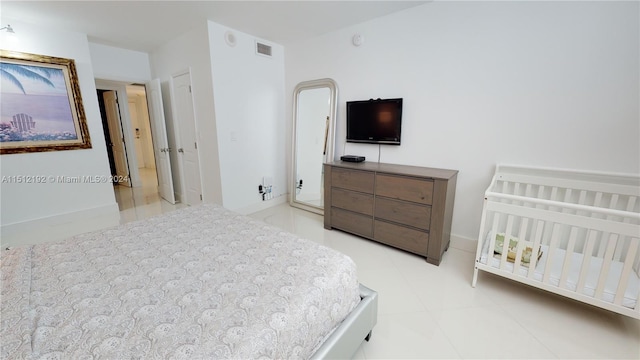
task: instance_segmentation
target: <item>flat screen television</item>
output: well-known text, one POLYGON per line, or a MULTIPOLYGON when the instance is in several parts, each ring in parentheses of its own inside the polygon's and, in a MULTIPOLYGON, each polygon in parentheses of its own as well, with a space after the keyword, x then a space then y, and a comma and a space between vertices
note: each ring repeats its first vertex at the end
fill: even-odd
POLYGON ((402 98, 395 98, 393 99, 376 99, 357 101, 351 101, 346 103, 347 142, 400 145, 401 141, 401 126, 403 102, 402 98))

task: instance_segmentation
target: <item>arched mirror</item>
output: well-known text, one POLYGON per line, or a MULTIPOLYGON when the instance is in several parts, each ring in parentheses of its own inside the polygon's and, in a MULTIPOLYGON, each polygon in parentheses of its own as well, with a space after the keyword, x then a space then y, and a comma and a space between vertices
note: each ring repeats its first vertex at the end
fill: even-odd
POLYGON ((299 83, 294 90, 292 169, 292 183, 290 205, 321 214, 324 214, 324 194, 323 163, 333 160, 337 97, 337 84, 331 79, 321 79, 299 83))

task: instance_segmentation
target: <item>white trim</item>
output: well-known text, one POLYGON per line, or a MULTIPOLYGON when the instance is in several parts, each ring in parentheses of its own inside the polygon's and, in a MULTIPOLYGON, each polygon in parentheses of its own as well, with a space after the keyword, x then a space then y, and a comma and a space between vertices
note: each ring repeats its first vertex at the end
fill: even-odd
POLYGON ((35 219, 27 221, 3 225, 0 229, 1 237, 1 248, 28 245, 53 241, 60 240, 82 233, 118 225, 120 222, 120 215, 118 204, 114 203, 97 207, 35 219))
POLYGON ((460 250, 469 252, 475 254, 477 246, 477 239, 468 238, 458 235, 450 234, 450 247, 460 250))
POLYGON ((288 194, 283 194, 279 196, 269 200, 263 201, 247 206, 241 208, 233 209, 229 209, 239 213, 245 215, 254 213, 263 210, 273 207, 278 205, 287 203, 288 194))

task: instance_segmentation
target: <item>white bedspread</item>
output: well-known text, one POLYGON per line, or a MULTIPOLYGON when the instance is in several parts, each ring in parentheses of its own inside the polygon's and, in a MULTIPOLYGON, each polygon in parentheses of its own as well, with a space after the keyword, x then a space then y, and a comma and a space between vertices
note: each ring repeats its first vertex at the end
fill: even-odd
POLYGON ((0 344, 2 358, 128 359, 133 358, 307 358, 321 342, 360 301, 355 265, 350 258, 333 250, 214 205, 205 205, 176 211, 150 219, 75 237, 63 242, 38 245, 1 251, 1 276, 2 284, 0 344))

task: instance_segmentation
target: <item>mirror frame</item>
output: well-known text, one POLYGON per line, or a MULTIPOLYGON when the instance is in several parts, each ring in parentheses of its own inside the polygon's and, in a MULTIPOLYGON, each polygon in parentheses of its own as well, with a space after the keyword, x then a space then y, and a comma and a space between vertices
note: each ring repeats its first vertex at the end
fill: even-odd
POLYGON ((293 95, 293 115, 292 138, 291 163, 290 200, 290 205, 302 209, 319 214, 324 215, 324 206, 317 206, 295 200, 296 190, 296 182, 297 166, 296 162, 297 136, 298 108, 299 104, 298 99, 301 92, 305 90, 310 90, 318 88, 329 88, 330 92, 329 113, 329 126, 327 140, 327 148, 323 164, 334 160, 335 132, 337 110, 338 88, 336 83, 333 79, 327 78, 301 82, 295 87, 293 95))

